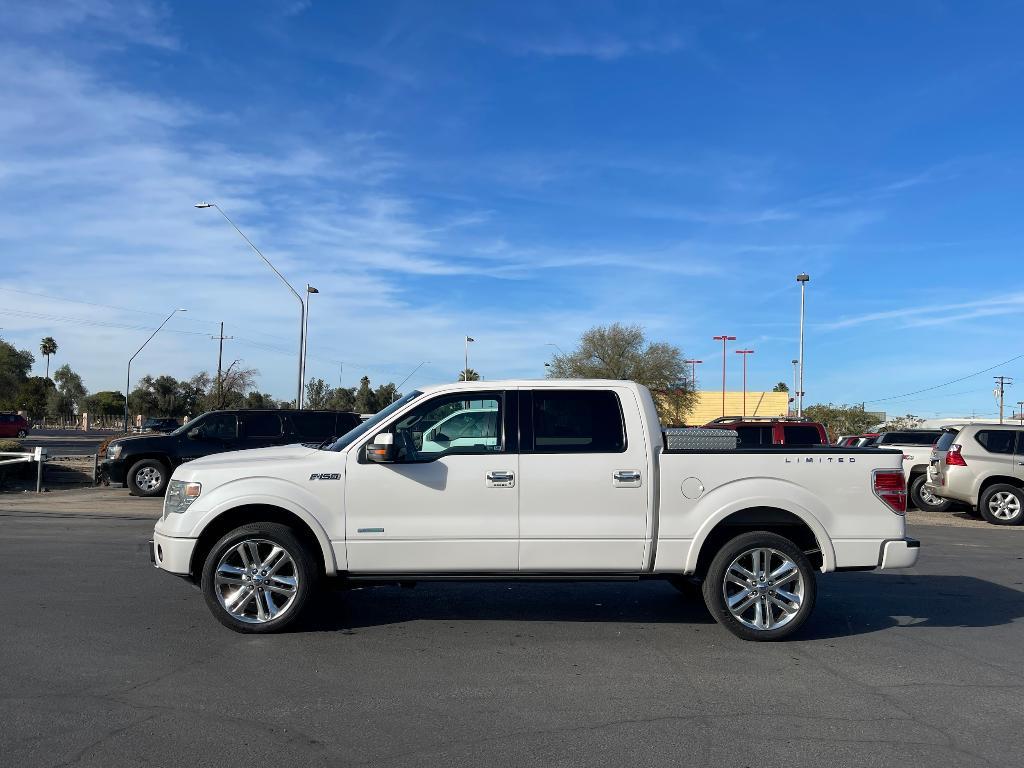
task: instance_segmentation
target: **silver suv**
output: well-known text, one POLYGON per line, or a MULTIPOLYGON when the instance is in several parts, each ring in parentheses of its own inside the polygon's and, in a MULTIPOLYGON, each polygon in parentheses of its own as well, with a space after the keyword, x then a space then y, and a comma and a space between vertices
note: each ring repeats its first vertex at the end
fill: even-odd
POLYGON ((936 443, 931 455, 924 489, 935 496, 971 504, 988 522, 998 525, 1024 525, 1024 429, 1012 425, 984 424, 971 424, 955 430, 946 430, 936 443))

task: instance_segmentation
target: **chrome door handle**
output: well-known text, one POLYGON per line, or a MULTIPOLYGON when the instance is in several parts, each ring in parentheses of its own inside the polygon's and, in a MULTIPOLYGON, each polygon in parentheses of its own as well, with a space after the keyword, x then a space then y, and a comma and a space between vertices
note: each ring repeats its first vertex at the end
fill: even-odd
POLYGON ((638 482, 641 478, 641 474, 639 471, 629 470, 621 470, 615 472, 613 475, 613 479, 620 482, 638 482))
POLYGON ((506 471, 489 471, 486 476, 486 480, 493 482, 506 482, 514 479, 513 473, 506 471))

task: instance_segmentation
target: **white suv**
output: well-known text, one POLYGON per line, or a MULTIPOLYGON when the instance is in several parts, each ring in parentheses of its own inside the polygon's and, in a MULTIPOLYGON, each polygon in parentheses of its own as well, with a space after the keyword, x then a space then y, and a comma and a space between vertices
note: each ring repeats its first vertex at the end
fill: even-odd
POLYGON ((937 496, 967 503, 976 506, 983 518, 995 525, 1024 525, 1024 429, 1013 425, 985 424, 970 424, 956 430, 946 430, 936 443, 930 459, 925 490, 937 496))

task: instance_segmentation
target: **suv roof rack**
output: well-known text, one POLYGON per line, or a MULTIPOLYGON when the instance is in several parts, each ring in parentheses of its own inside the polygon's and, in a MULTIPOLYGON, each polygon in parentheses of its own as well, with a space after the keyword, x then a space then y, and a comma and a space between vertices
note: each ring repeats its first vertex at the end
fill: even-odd
POLYGON ((811 422, 811 418, 794 416, 795 417, 771 416, 723 416, 712 420, 707 424, 725 424, 752 421, 775 422, 811 422))

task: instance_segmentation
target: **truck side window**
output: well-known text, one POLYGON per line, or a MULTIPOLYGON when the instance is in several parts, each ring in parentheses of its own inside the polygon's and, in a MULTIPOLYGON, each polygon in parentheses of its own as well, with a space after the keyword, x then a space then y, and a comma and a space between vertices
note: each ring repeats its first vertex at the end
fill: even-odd
POLYGON ((448 395, 431 400, 400 420, 394 427, 395 443, 399 459, 406 462, 431 461, 445 455, 495 453, 503 451, 502 428, 502 398, 500 394, 474 392, 469 395, 448 395))
POLYGON ((736 430, 738 436, 737 447, 742 448, 753 448, 773 445, 773 429, 771 424, 766 425, 737 427, 736 430))
POLYGON ((534 453, 616 453, 625 451, 626 447, 622 410, 617 394, 611 391, 587 390, 576 391, 539 389, 533 391, 533 411, 534 453))
POLYGON ((783 431, 785 444, 790 445, 819 445, 822 441, 817 428, 811 426, 799 425, 797 426, 784 426, 783 431))
POLYGON ((270 438, 280 437, 282 434, 282 425, 280 416, 275 413, 264 413, 254 412, 245 414, 245 420, 246 436, 251 439, 270 438))

